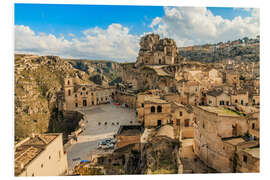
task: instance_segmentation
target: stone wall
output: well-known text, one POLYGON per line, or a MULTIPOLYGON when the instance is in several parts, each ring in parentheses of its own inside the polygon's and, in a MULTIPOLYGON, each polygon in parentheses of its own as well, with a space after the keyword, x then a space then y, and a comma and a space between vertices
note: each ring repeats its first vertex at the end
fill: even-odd
POLYGON ((221 138, 243 135, 248 131, 248 125, 246 119, 243 117, 221 116, 215 113, 206 111, 199 107, 194 107, 194 111, 196 120, 195 119, 194 142, 194 151, 197 156, 205 163, 209 166, 215 169, 219 172, 233 172, 233 163, 231 159, 233 150, 223 148, 224 144, 221 138), (233 126, 236 127, 236 134, 233 130, 233 126))
POLYGON ((145 127, 149 127, 158 126, 158 121, 161 120, 161 125, 164 125, 168 123, 169 121, 169 116, 171 112, 171 106, 168 102, 168 104, 156 104, 149 103, 145 104, 144 105, 144 125, 145 127), (162 112, 157 112, 158 106, 161 106, 162 108, 162 112), (151 112, 151 107, 155 107, 155 112, 151 112))
POLYGON ((126 104, 129 108, 136 109, 136 96, 135 94, 121 93, 117 92, 117 93, 114 97, 114 99, 115 101, 120 103, 121 104, 126 104))
POLYGON ((237 151, 238 161, 236 169, 237 172, 246 173, 252 172, 257 173, 261 172, 260 171, 260 158, 252 156, 252 155, 248 153, 243 150, 237 151), (246 160, 244 160, 244 156, 246 156, 246 160))

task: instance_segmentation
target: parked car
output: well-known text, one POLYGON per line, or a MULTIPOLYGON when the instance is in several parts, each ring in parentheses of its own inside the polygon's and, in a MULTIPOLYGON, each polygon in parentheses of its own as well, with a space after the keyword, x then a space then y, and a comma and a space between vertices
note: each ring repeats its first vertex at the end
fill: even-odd
POLYGON ((114 147, 114 144, 108 143, 110 144, 101 144, 97 147, 100 149, 109 149, 114 147))
POLYGON ((98 149, 103 147, 104 146, 108 145, 107 144, 105 141, 102 141, 98 142, 98 149))
POLYGON ((114 138, 107 138, 103 140, 107 143, 110 143, 115 144, 116 143, 116 139, 114 138))

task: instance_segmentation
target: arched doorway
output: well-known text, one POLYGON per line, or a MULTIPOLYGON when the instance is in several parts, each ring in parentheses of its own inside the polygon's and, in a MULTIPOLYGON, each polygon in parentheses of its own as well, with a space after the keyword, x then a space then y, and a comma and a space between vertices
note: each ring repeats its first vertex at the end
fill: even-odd
POLYGON ((157 126, 161 126, 162 125, 162 121, 160 120, 157 121, 157 126))
POLYGON ((84 107, 87 106, 87 100, 83 100, 83 105, 84 107))

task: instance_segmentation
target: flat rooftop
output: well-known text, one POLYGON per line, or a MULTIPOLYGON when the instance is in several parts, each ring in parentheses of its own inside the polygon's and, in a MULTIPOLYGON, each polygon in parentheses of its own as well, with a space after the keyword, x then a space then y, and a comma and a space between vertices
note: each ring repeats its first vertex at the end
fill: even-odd
POLYGON ((32 137, 27 138, 24 140, 15 145, 15 176, 19 175, 29 163, 41 153, 46 147, 49 144, 60 134, 54 133, 50 134, 39 134, 32 137))
POLYGON ((237 145, 241 143, 246 142, 245 139, 241 138, 243 137, 237 137, 239 138, 235 138, 225 139, 222 141, 230 144, 233 145, 237 145))
POLYGON ((207 111, 211 112, 216 113, 221 116, 229 116, 240 117, 241 115, 233 111, 223 107, 219 107, 205 106, 198 106, 202 109, 206 111, 207 111))
POLYGON ((150 103, 163 104, 167 104, 168 102, 164 100, 157 98, 156 97, 146 96, 144 100, 145 100, 145 103, 150 103))
POLYGON ((141 135, 142 133, 142 128, 143 130, 142 126, 136 125, 123 125, 125 126, 120 126, 119 131, 118 129, 117 135, 126 136, 134 136, 141 135))
POLYGON ((258 147, 254 147, 250 148, 247 148, 243 150, 245 152, 256 158, 260 159, 260 148, 258 147))

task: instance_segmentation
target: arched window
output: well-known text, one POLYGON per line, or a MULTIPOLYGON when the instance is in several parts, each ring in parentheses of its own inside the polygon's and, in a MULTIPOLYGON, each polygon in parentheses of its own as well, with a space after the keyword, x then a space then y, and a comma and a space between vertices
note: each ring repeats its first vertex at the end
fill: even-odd
POLYGON ((155 111, 155 107, 153 106, 151 106, 151 112, 154 113, 155 111))
POLYGON ((70 85, 70 81, 68 79, 67 84, 70 85))
POLYGON ((244 103, 243 99, 242 101, 241 99, 241 105, 245 104, 244 103))
POLYGON ((68 96, 72 95, 71 94, 71 90, 69 88, 68 92, 68 96))
POLYGON ((157 112, 162 112, 162 107, 160 106, 157 107, 157 112))

